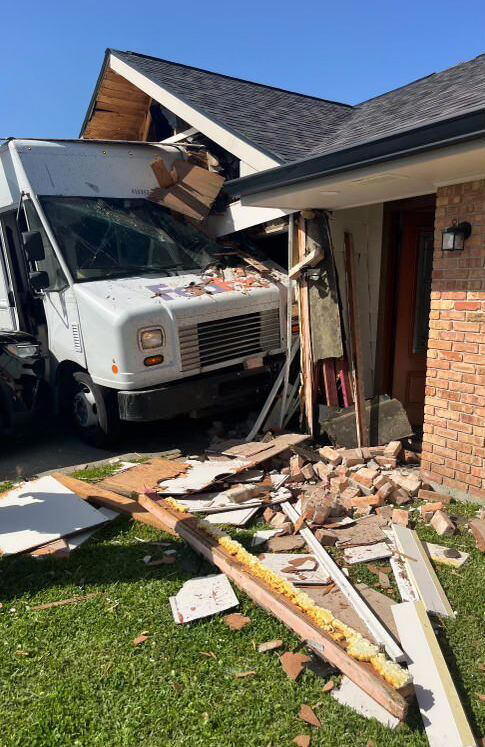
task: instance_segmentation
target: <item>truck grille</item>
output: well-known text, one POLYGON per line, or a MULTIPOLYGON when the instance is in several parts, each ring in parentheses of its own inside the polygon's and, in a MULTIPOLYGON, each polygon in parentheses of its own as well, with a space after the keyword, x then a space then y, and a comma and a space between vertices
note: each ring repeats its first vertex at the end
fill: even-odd
POLYGON ((227 361, 259 354, 280 347, 280 325, 278 308, 270 310, 199 323, 179 330, 179 335, 182 363, 182 371, 202 370, 207 367, 227 361))

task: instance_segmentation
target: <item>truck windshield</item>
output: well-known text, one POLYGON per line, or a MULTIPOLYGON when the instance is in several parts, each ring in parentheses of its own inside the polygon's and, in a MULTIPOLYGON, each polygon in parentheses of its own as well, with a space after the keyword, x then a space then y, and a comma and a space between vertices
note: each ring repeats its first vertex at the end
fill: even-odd
POLYGON ((129 199, 86 197, 40 197, 42 205, 74 280, 78 282, 140 274, 171 274, 178 271, 192 271, 204 268, 214 260, 214 255, 221 252, 221 247, 193 227, 172 216, 168 210, 144 199, 129 199))

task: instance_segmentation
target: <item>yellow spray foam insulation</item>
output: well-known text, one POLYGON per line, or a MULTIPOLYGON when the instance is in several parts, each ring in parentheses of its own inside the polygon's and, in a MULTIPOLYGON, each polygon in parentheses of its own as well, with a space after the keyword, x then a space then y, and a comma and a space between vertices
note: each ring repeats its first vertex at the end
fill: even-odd
MULTIPOLYGON (((275 572, 266 568, 255 556, 250 553, 238 542, 225 533, 204 520, 192 517, 197 526, 217 541, 220 546, 249 570, 253 576, 263 581, 273 590, 281 594, 293 603, 301 610, 319 627, 327 633, 335 640, 347 644, 347 653, 357 660, 370 662, 374 669, 390 684, 396 688, 400 688, 408 684, 411 680, 409 673, 398 664, 388 659, 384 654, 380 652, 378 647, 352 628, 334 617, 330 611, 317 605, 306 593, 300 592, 288 581, 275 572)), ((164 501, 172 508, 181 513, 187 513, 187 509, 174 499, 168 498, 164 501)))

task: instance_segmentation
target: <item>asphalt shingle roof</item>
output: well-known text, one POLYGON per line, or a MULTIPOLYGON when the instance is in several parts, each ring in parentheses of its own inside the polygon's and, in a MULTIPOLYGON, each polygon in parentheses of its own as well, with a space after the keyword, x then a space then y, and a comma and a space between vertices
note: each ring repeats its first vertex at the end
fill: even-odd
POLYGON ((224 127, 281 163, 292 161, 306 156, 318 145, 324 134, 337 129, 353 111, 351 106, 235 78, 164 60, 135 53, 111 50, 111 53, 151 80, 224 127))
POLYGON ((485 53, 476 58, 460 64, 439 73, 435 73, 355 106, 351 116, 346 118, 337 132, 329 133, 322 137, 321 143, 308 155, 319 155, 402 132, 485 107, 485 53))
POLYGON ((320 155, 409 130, 485 107, 485 54, 441 72, 433 74, 354 106, 330 101, 224 75, 136 53, 110 50, 112 54, 196 109, 282 164, 320 155))

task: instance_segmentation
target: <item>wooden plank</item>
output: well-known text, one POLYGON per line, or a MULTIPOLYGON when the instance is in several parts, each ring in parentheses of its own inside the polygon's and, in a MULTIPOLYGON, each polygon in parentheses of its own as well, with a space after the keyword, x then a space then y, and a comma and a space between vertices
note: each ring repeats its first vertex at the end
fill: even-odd
POLYGON ((145 492, 145 490, 153 490, 157 488, 160 481, 177 477, 187 471, 188 467, 184 462, 173 460, 155 458, 146 463, 137 465, 118 473, 105 478, 98 484, 101 487, 128 497, 135 497, 139 493, 145 492))
MULTIPOLYGON (((252 469, 270 459, 279 455, 290 448, 291 446, 299 444, 309 440, 309 436, 305 434, 297 434, 290 433, 286 434, 283 434, 274 438, 270 449, 267 449, 257 454, 250 458, 248 463, 244 469, 245 470, 252 469)), ((237 471, 240 472, 244 470, 237 471)))
POLYGON ((339 404, 338 399, 338 395, 336 383, 335 362, 334 358, 329 358, 322 361, 322 369, 326 400, 328 406, 338 407, 339 404))
MULTIPOLYGON (((303 411, 309 433, 313 436, 315 431, 314 412, 315 405, 314 398, 314 377, 311 338, 308 282, 304 274, 298 279, 298 297, 300 336, 302 387, 303 411)), ((297 250, 300 263, 305 259, 306 237, 304 216, 300 213, 297 220, 297 250)))
POLYGON ((353 240, 351 232, 345 232, 344 236, 345 252, 345 270, 348 317, 348 333, 349 331, 351 369, 353 381, 356 423, 358 447, 369 446, 369 437, 365 405, 363 378, 363 372, 364 368, 357 294, 357 278, 353 240))
POLYGON ((137 128, 140 124, 140 122, 143 118, 138 115, 134 115, 129 113, 119 113, 108 111, 102 111, 96 110, 94 116, 98 125, 107 125, 120 126, 137 128))
POLYGON ((450 616, 455 617, 450 604, 433 568, 427 553, 415 531, 393 523, 391 527, 393 531, 397 549, 403 559, 408 577, 412 585, 427 609, 430 613, 446 617, 450 616))
POLYGON ((139 504, 133 499, 127 498, 102 488, 97 485, 93 485, 61 473, 54 473, 53 477, 66 487, 75 492, 77 496, 97 506, 103 506, 128 515, 135 520, 154 527, 170 534, 174 535, 173 530, 163 524, 148 512, 141 508, 139 504))
POLYGON ((96 101, 96 110, 106 110, 121 114, 125 114, 145 118, 146 116, 147 107, 146 103, 140 103, 131 101, 128 94, 126 98, 115 97, 106 94, 102 95, 99 95, 96 101))
POLYGON ((194 549, 215 565, 224 573, 257 604, 279 619, 302 639, 317 644, 325 658, 344 673, 391 713, 404 720, 407 710, 407 703, 401 693, 391 687, 372 669, 371 665, 355 660, 346 653, 345 649, 319 628, 295 605, 268 587, 261 581, 251 576, 244 567, 225 550, 217 544, 215 540, 199 529, 191 517, 183 517, 163 503, 156 503, 146 496, 140 496, 140 504, 161 522, 169 526, 194 549))
MULTIPOLYGON (((337 586, 342 591, 364 622, 374 638, 378 643, 384 646, 387 653, 395 662, 404 659, 404 653, 367 604, 340 568, 322 546, 308 527, 304 526, 298 531, 317 559, 331 577, 337 586)), ((290 503, 286 502, 281 505, 283 511, 294 524, 300 519, 300 515, 290 503)))
POLYGON ((430 747, 442 747, 449 745, 455 747, 475 747, 476 743, 454 684, 430 622, 423 602, 403 602, 393 606, 392 611, 403 646, 407 653, 409 669, 413 677, 417 699, 430 747))

